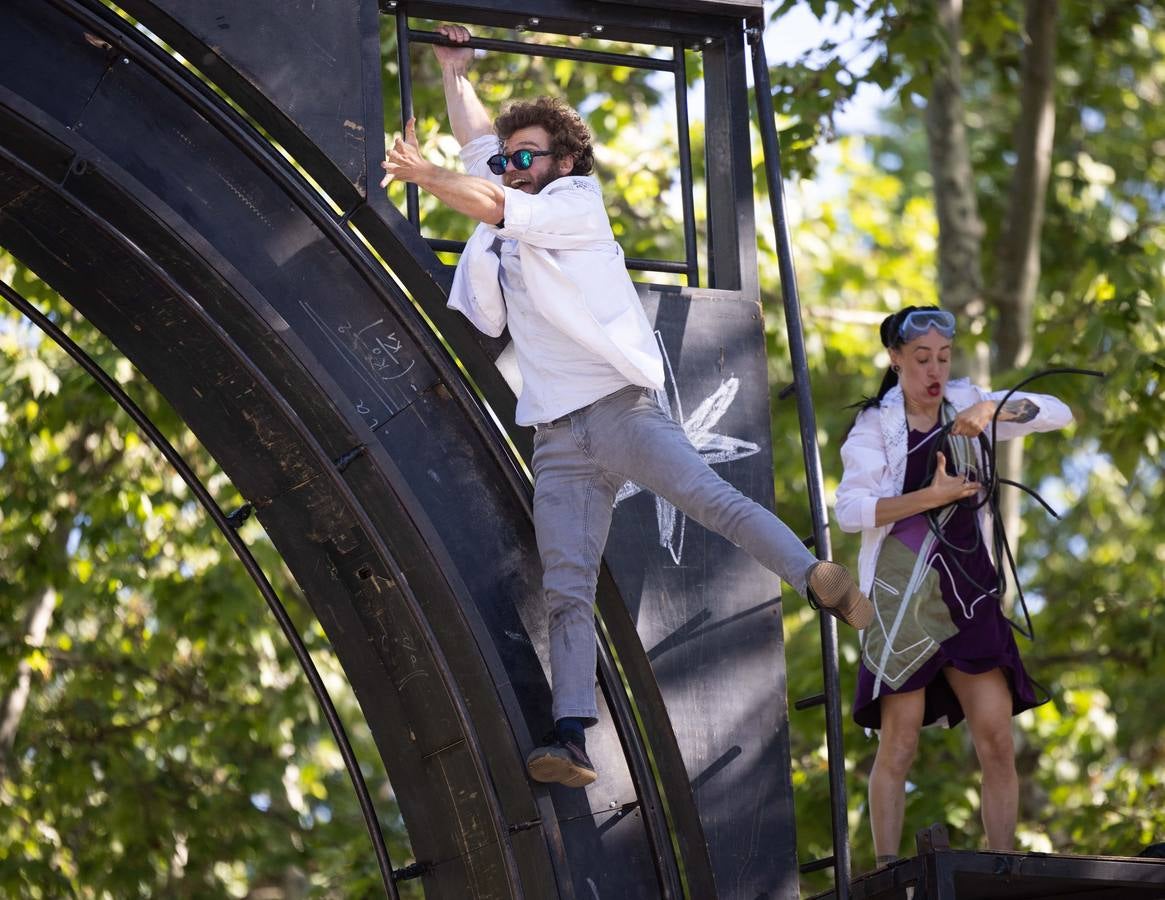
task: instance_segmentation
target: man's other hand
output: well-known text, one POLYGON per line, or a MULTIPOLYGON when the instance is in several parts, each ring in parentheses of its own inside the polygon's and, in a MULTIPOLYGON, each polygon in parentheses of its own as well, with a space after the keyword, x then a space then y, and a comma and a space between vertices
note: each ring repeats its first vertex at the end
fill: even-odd
POLYGON ((397 137, 381 166, 387 173, 379 186, 385 189, 393 179, 408 182, 419 183, 425 173, 435 167, 423 158, 420 152, 415 130, 415 118, 410 118, 406 124, 403 137, 397 137))
MULTIPOLYGON (((433 49, 439 64, 443 69, 451 67, 458 73, 463 74, 468 70, 473 58, 473 49, 466 47, 451 47, 433 43, 433 49)), ((471 35, 468 29, 463 26, 454 24, 443 24, 436 27, 436 32, 442 35, 455 44, 462 44, 470 40, 471 35)))

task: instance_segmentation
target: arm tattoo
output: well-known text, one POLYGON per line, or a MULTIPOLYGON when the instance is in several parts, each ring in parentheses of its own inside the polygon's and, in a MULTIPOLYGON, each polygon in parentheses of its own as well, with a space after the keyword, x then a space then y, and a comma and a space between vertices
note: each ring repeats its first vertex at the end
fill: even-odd
POLYGON ((1025 423, 1031 421, 1039 412, 1039 407, 1031 400, 1026 398, 1006 402, 1003 406, 1001 412, 1007 415, 1000 417, 1002 421, 1009 421, 1019 423, 1025 423))

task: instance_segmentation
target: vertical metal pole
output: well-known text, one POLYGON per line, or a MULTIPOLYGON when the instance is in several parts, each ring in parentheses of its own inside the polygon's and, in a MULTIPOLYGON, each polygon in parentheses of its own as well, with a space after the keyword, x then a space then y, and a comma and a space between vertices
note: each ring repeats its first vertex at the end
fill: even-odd
MULTIPOLYGON (((771 99, 771 87, 763 43, 763 20, 751 20, 747 32, 752 48, 754 83, 770 204, 774 227, 783 299, 794 381, 816 552, 819 558, 830 558, 831 551, 822 475, 800 309, 780 165, 779 141, 771 99)), ((835 897, 840 900, 848 899, 851 866, 838 667, 838 645, 835 619, 822 613, 820 623, 826 703, 826 724, 834 853, 835 897)))
MULTIPOLYGON (((408 120, 413 117, 408 16, 403 0, 396 5, 396 17, 398 52, 398 66, 401 107, 401 122, 402 134, 408 120)), ((418 189, 415 184, 406 183, 406 207, 408 220, 419 229, 419 214, 418 189)))
POLYGON ((708 190, 710 169, 709 165, 707 143, 705 139, 704 153, 705 157, 705 192, 706 240, 709 287, 714 288, 718 287, 715 268, 713 264, 715 249, 715 232, 713 226, 713 216, 710 190, 708 190))
POLYGON ((703 44, 705 100, 705 135, 706 191, 709 212, 708 229, 709 235, 708 280, 711 287, 740 291, 746 298, 759 298, 753 169, 750 145, 750 100, 747 87, 747 51, 742 20, 741 27, 730 35, 703 44))
POLYGON ((699 287, 699 271, 694 212, 693 185, 687 86, 686 53, 682 42, 677 41, 673 47, 675 66, 675 90, 679 156, 684 225, 685 255, 687 267, 688 287, 699 287))

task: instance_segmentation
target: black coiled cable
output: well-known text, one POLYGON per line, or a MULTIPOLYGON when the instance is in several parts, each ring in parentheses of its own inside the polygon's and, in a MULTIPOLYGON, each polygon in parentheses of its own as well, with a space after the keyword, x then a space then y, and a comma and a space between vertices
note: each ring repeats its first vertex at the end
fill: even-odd
MULTIPOLYGON (((1103 378, 1105 373, 1093 370, 1065 367, 1042 370, 1024 379, 1009 390, 999 402, 992 418, 990 440, 983 431, 978 435, 979 457, 981 462, 980 479, 984 489, 982 498, 954 501, 960 505, 976 511, 988 504, 992 515, 992 543, 996 584, 992 587, 982 585, 969 575, 959 560, 959 556, 968 556, 977 549, 982 538, 981 529, 975 528, 975 543, 969 548, 957 547, 942 534, 941 515, 951 504, 926 511, 928 527, 938 542, 951 551, 949 560, 969 583, 984 594, 995 596, 1001 603, 1008 586, 1007 575, 1002 563, 1005 558, 1015 583, 1018 603, 1023 614, 1024 626, 1020 625, 1008 617, 1010 626, 1030 640, 1034 640, 1034 629, 1020 582, 1014 556, 1006 535, 999 507, 999 486, 1004 484, 1021 489, 1033 497, 1055 518, 1060 518, 1054 509, 1033 489, 1021 483, 999 476, 996 463, 996 439, 999 414, 1011 396, 1037 379, 1056 374, 1072 374, 1103 378)), ((954 420, 942 424, 936 438, 930 441, 923 487, 929 485, 934 477, 939 449, 947 443, 954 420)))

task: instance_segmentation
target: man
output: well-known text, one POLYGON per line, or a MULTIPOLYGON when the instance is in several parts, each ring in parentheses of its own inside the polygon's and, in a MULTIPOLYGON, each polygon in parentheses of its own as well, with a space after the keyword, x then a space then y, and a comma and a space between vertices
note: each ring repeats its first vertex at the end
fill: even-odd
POLYGON ((842 565, 816 560, 781 520, 722 480, 701 458, 680 427, 657 405, 654 392, 664 386, 661 355, 613 234, 594 176, 591 136, 578 114, 564 103, 546 97, 512 106, 493 124, 466 76, 473 56, 467 29, 445 24, 438 29, 454 46, 436 46, 452 129, 468 175, 433 166, 420 156, 412 120, 386 156, 384 187, 393 178, 414 183, 480 223, 459 261, 449 302, 484 332, 497 337, 508 324, 522 381, 516 412, 518 425, 534 425, 534 521, 548 612, 555 734, 527 756, 532 779, 581 787, 597 778, 585 750, 584 730, 597 716, 594 683, 596 660, 593 607, 598 572, 617 490, 627 479, 667 499, 685 514, 736 543, 804 595, 811 590, 821 608, 859 629, 869 624, 874 610, 842 565))

